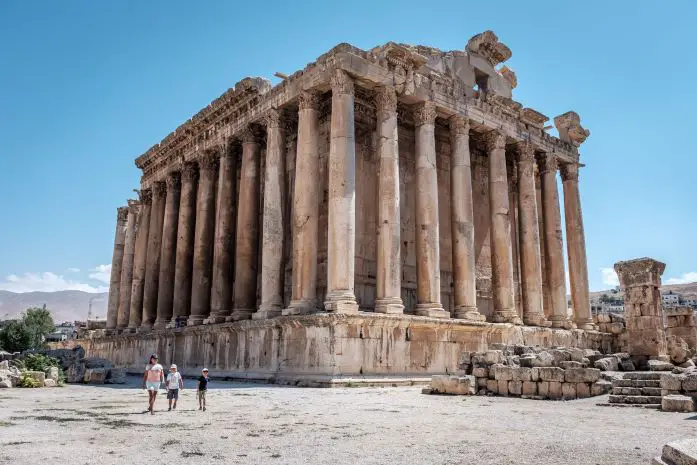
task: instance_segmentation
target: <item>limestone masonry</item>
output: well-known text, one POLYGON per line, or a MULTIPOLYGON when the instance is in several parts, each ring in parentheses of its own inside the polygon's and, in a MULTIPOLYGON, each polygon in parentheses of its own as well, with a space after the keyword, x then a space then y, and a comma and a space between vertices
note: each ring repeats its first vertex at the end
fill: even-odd
POLYGON ((546 116, 511 99, 517 76, 503 64, 512 53, 490 30, 472 37, 463 51, 442 51, 428 47, 390 43, 365 51, 343 43, 275 86, 261 78, 245 78, 135 160, 142 174, 139 198, 118 209, 108 309, 107 337, 87 343, 87 349, 127 366, 140 366, 146 351, 156 348, 168 358, 186 359, 184 372, 205 364, 223 374, 244 374, 252 366, 266 377, 277 374, 358 375, 439 373, 455 367, 461 350, 483 350, 489 342, 520 342, 534 332, 541 343, 612 350, 616 337, 595 332, 590 306, 583 222, 579 190, 579 147, 589 134, 574 111, 553 118, 560 138, 547 134, 546 116), (567 309, 561 215, 565 218, 572 310, 567 309), (410 328, 429 329, 417 348, 409 338, 410 328), (557 188, 559 173, 563 188, 563 214, 557 188), (513 341, 495 339, 504 333, 517 335, 513 341), (370 333, 377 341, 355 342, 370 333), (537 327, 517 331, 519 325, 537 327))

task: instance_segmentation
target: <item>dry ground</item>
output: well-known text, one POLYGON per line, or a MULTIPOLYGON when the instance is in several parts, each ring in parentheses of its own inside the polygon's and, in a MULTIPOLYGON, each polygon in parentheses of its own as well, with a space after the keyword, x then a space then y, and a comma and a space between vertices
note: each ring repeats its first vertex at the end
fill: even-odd
POLYGON ((144 413, 147 395, 135 387, 138 381, 132 378, 128 386, 118 387, 73 385, 49 389, 8 389, 0 391, 0 464, 157 464, 167 463, 206 464, 260 463, 269 464, 536 464, 648 464, 667 441, 696 435, 697 415, 666 413, 652 410, 595 406, 606 397, 565 402, 537 401, 507 398, 427 396, 420 393, 420 388, 366 388, 310 389, 212 382, 207 413, 196 410, 194 390, 184 390, 178 410, 167 413, 165 397, 158 396, 158 411, 154 416, 144 413))

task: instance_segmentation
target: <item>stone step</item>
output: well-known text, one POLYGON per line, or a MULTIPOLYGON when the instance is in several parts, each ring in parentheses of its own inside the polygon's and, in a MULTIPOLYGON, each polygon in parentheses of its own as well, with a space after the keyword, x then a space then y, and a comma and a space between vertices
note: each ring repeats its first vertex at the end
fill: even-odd
POLYGON ((612 381, 613 387, 634 387, 641 388, 645 387, 660 388, 660 380, 646 380, 624 379, 616 379, 612 381))
POLYGON ((628 404, 656 404, 660 407, 662 398, 659 396, 654 396, 632 395, 612 395, 612 393, 609 397, 609 403, 628 404))
POLYGON ((659 410, 662 404, 633 404, 611 403, 596 403, 597 406, 609 407, 622 408, 638 408, 655 409, 659 410))
POLYGON ((626 380, 660 380, 662 372, 626 372, 623 377, 626 380))

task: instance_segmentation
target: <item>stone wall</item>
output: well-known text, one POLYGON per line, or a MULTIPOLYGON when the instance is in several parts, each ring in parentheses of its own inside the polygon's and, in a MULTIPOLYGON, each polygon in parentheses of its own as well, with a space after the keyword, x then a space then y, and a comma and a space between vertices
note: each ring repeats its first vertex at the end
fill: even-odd
POLYGON ((697 348, 697 318, 691 307, 678 307, 674 308, 664 308, 666 332, 668 340, 675 338, 684 340, 691 349, 697 348))

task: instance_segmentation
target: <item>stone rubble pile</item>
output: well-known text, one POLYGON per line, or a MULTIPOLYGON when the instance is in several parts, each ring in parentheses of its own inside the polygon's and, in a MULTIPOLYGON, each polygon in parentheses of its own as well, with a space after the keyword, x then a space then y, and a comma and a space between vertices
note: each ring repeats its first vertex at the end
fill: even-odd
POLYGON ((0 388, 11 388, 19 386, 23 374, 35 380, 38 386, 49 387, 53 387, 57 386, 60 379, 60 375, 59 370, 55 367, 51 367, 44 372, 38 371, 26 371, 22 372, 15 366, 9 364, 9 360, 0 361, 0 388))

